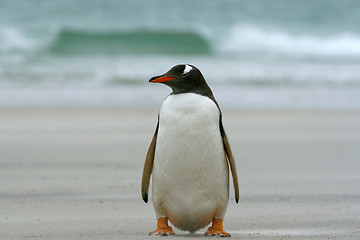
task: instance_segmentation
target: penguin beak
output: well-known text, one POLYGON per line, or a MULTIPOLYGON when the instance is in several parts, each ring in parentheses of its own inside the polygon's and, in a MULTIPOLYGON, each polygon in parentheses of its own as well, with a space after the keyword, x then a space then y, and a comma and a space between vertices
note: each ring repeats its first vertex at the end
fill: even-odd
POLYGON ((170 77, 166 77, 168 76, 159 75, 161 76, 156 76, 150 79, 149 82, 156 83, 160 83, 174 79, 176 78, 170 77))

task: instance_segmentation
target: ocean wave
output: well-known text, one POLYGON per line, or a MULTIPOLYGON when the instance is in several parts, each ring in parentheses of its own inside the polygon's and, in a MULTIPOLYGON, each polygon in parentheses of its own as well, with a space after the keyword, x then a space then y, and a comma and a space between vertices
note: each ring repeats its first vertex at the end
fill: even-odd
POLYGON ((59 55, 82 55, 86 54, 119 55, 137 55, 142 54, 149 55, 153 54, 168 55, 230 55, 244 59, 252 57, 260 58, 270 56, 282 57, 334 59, 360 59, 360 35, 353 33, 346 33, 323 36, 314 33, 298 34, 283 30, 269 30, 258 26, 244 25, 235 25, 220 33, 218 32, 200 31, 155 29, 145 30, 130 29, 126 30, 93 30, 61 28, 37 36, 28 34, 17 28, 9 26, 0 28, 0 55, 7 56, 31 53, 49 53, 59 55))
POLYGON ((9 26, 0 26, 0 71, 2 71, 4 65, 10 64, 16 64, 24 62, 32 53, 38 54, 36 53, 43 48, 43 45, 41 44, 39 39, 28 37, 24 32, 17 28, 9 26))
POLYGON ((235 25, 226 35, 218 46, 218 51, 230 54, 241 54, 248 53, 268 55, 281 55, 305 57, 341 57, 360 58, 360 36, 352 33, 344 33, 328 36, 304 34, 298 34, 277 30, 268 30, 246 25, 235 25))
POLYGON ((106 32, 96 31, 87 31, 68 29, 64 29, 59 32, 54 41, 49 48, 50 52, 58 54, 207 54, 211 51, 208 42, 201 36, 193 32, 157 31, 131 31, 127 32, 117 31, 106 32))
POLYGON ((14 27, 7 26, 5 27, 1 27, 0 30, 0 52, 5 53, 9 53, 22 51, 31 51, 35 49, 38 45, 36 40, 31 38, 27 36, 20 30, 14 27))
POLYGON ((270 30, 256 26, 244 25, 236 25, 231 27, 227 34, 203 34, 198 31, 174 30, 169 31, 160 29, 146 30, 131 30, 123 31, 119 30, 107 31, 92 31, 69 29, 63 29, 58 31, 48 49, 51 53, 60 54, 104 54, 108 55, 121 54, 156 54, 171 55, 175 54, 188 55, 221 54, 238 56, 243 58, 250 55, 260 57, 269 56, 311 58, 360 58, 360 36, 353 33, 342 33, 326 36, 322 36, 318 34, 297 34, 282 30, 270 30))

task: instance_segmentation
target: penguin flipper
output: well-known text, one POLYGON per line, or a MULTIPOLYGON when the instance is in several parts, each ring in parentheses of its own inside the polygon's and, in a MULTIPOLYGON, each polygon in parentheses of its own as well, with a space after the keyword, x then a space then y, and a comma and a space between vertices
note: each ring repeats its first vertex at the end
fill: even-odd
POLYGON ((235 160, 232 153, 226 134, 222 123, 222 119, 220 117, 220 130, 224 147, 225 152, 230 166, 231 174, 232 172, 234 190, 235 192, 235 200, 237 204, 239 200, 239 188, 237 172, 236 167, 235 160))
POLYGON ((158 133, 159 123, 158 121, 154 135, 151 142, 146 156, 145 161, 142 178, 141 191, 142 197, 145 203, 149 202, 148 201, 148 191, 150 180, 151 173, 152 173, 154 158, 156 146, 157 135, 158 133))

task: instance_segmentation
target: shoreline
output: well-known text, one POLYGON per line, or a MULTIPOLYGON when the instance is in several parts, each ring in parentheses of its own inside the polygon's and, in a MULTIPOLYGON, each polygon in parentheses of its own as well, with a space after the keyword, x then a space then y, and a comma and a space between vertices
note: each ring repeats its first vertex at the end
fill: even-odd
MULTIPOLYGON (((21 88, 8 88, 5 86, 0 92, 0 107, 12 106, 17 107, 28 106, 29 108, 44 107, 49 107, 63 108, 76 106, 78 108, 90 108, 94 106, 108 108, 127 108, 131 107, 138 108, 158 108, 171 91, 167 86, 156 86, 146 83, 146 77, 144 83, 130 83, 98 87, 84 86, 70 86, 66 88, 51 86, 48 87, 44 86, 29 86, 21 88)), ((237 109, 280 110, 286 109, 307 110, 339 110, 360 111, 360 88, 348 86, 344 87, 338 86, 307 86, 298 85, 282 86, 262 85, 245 85, 230 84, 226 85, 213 81, 208 81, 221 108, 237 109)))

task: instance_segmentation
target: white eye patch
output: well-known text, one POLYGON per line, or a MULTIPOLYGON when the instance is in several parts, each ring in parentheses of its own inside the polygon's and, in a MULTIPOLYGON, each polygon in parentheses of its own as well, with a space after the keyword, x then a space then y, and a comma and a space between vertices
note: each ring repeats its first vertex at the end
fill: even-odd
POLYGON ((187 65, 185 65, 185 68, 182 75, 184 75, 191 71, 193 68, 191 66, 187 65))

